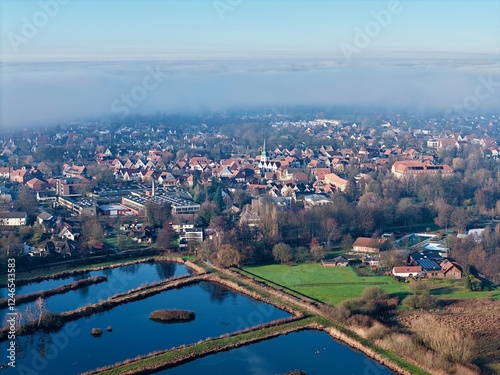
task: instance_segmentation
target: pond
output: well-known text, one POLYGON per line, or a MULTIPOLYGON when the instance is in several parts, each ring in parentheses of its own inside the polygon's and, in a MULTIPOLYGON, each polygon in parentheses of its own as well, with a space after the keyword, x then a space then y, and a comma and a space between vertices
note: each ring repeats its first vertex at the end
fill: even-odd
MULTIPOLYGON (((192 274, 192 271, 184 265, 171 262, 165 262, 146 263, 140 263, 119 267, 90 272, 62 280, 52 280, 62 282, 58 285, 68 284, 74 281, 101 275, 106 275, 109 279, 105 282, 95 284, 49 297, 45 300, 47 307, 50 312, 62 312, 72 310, 90 303, 95 303, 101 300, 106 299, 117 293, 125 292, 145 284, 164 280, 173 276, 192 274)), ((39 283, 28 284, 17 289, 15 294, 19 295, 41 290, 38 286, 46 281, 39 283)), ((8 310, 4 309, 0 311, 0 322, 4 322, 4 318, 7 311, 8 310)), ((20 311, 26 310, 28 303, 17 306, 20 311)), ((57 285, 51 287, 54 289, 57 285)))
MULTIPOLYGON (((0 373, 30 374, 29 369, 41 374, 74 374, 149 353, 153 351, 166 349, 185 344, 190 344, 209 337, 213 337, 277 319, 288 317, 289 314, 270 305, 253 299, 214 283, 201 282, 190 286, 164 292, 148 298, 116 307, 109 311, 68 323, 57 333, 48 334, 39 332, 35 334, 18 338, 16 369, 0 370, 0 373), (150 321, 149 314, 156 309, 183 309, 195 312, 196 316, 192 322, 166 324, 150 321), (103 329, 102 337, 92 337, 89 332, 95 327, 103 329), (105 331, 107 326, 112 326, 112 332, 105 331)), ((8 347, 7 342, 2 342, 0 349, 5 354, 8 347)))
POLYGON ((303 370, 309 375, 351 375, 355 374, 376 375, 387 375, 395 373, 358 351, 351 348, 332 339, 326 332, 307 330, 305 331, 295 332, 225 352, 221 352, 194 360, 180 366, 158 372, 162 375, 181 375, 202 374, 233 375, 237 371, 238 375, 269 375, 282 374, 296 370, 303 370))

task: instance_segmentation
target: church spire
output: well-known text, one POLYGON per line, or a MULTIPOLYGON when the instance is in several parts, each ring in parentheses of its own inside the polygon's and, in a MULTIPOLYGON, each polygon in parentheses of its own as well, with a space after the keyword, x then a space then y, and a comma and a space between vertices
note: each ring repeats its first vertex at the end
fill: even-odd
POLYGON ((267 161, 266 145, 266 141, 264 139, 264 142, 263 151, 262 151, 260 160, 262 163, 266 163, 267 161))

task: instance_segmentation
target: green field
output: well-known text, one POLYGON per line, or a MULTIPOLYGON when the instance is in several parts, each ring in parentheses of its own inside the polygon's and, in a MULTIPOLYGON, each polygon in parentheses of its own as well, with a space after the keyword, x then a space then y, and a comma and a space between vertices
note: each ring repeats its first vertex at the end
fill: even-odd
POLYGON ((271 265, 251 267, 246 267, 245 270, 251 273, 277 284, 323 302, 331 304, 336 304, 346 299, 360 297, 363 290, 371 286, 378 286, 391 295, 396 295, 401 299, 408 295, 407 284, 398 282, 389 276, 380 276, 358 277, 350 267, 324 267, 318 264, 301 264, 296 266, 282 265, 271 265))
POLYGON ((452 298, 456 299, 475 298, 485 298, 500 299, 500 289, 485 290, 478 292, 472 292, 467 290, 464 285, 463 280, 444 280, 429 280, 428 284, 432 294, 439 298, 452 298))
MULTIPOLYGON (((124 241, 123 243, 122 250, 126 249, 139 248, 144 248, 149 247, 152 245, 145 242, 141 243, 139 243, 135 242, 125 237, 124 236, 124 241)), ((115 236, 108 236, 104 238, 104 243, 109 247, 113 249, 117 249, 117 237, 115 236)))
MULTIPOLYGON (((363 277, 357 276, 350 267, 324 267, 317 263, 308 263, 294 266, 284 265, 272 265, 249 267, 245 267, 244 270, 276 284, 325 303, 336 304, 346 299, 360 297, 363 290, 371 286, 378 286, 391 295, 399 297, 400 301, 409 294, 407 283, 398 282, 390 276, 371 276, 363 277)), ((469 292, 464 287, 462 281, 438 280, 429 280, 429 286, 432 294, 440 298, 481 298, 488 297, 500 300, 500 290, 476 292, 469 292)))

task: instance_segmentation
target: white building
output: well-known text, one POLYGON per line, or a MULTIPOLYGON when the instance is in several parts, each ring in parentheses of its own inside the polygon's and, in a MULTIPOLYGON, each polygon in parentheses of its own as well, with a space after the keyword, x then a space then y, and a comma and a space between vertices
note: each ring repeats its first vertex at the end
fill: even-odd
POLYGON ((27 214, 24 212, 0 212, 0 225, 11 226, 21 226, 26 225, 27 219, 27 214))

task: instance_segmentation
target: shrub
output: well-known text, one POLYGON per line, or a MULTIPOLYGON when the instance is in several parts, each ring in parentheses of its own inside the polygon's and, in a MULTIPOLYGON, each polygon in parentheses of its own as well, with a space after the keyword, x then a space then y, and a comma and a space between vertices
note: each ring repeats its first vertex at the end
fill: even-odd
POLYGON ((340 322, 344 324, 351 315, 351 312, 347 307, 342 304, 340 304, 334 308, 330 313, 331 317, 332 315, 335 320, 341 321, 340 322))
POLYGON ((381 339, 388 335, 390 333, 390 329, 383 325, 379 323, 376 323, 369 329, 366 335, 367 339, 372 341, 381 339))
POLYGON ((426 294, 417 294, 411 295, 406 297, 402 302, 403 305, 408 307, 412 309, 419 309, 428 310, 436 308, 439 306, 439 302, 437 298, 433 296, 426 294))
POLYGON ((379 287, 375 286, 373 286, 366 289, 362 292, 362 298, 366 299, 367 300, 376 301, 387 300, 389 297, 387 293, 379 287))
POLYGON ((409 284, 408 289, 408 290, 414 294, 428 294, 429 292, 429 288, 426 282, 422 280, 418 279, 419 280, 414 280, 409 284))
POLYGON ((368 328, 372 327, 373 323, 373 319, 366 315, 357 314, 350 317, 347 322, 349 326, 355 326, 364 328, 368 328))
POLYGON ((303 246, 299 246, 301 247, 296 247, 293 251, 293 260, 297 262, 298 263, 303 263, 311 259, 311 254, 308 248, 303 246))
POLYGON ((190 321, 195 319, 195 313, 190 311, 184 310, 155 310, 148 316, 152 320, 162 322, 171 322, 190 321))
POLYGON ((469 363, 475 359, 476 355, 476 344, 473 338, 469 335, 444 325, 436 320, 431 315, 427 314, 426 316, 422 316, 412 322, 411 327, 423 344, 439 353, 451 361, 459 363, 469 363))
POLYGON ((471 275, 468 275, 464 280, 465 286, 467 290, 472 291, 482 291, 484 287, 483 282, 479 279, 471 275))
POLYGON ((343 301, 339 306, 343 307, 349 311, 348 317, 355 314, 366 314, 368 315, 376 310, 376 305, 372 301, 368 301, 364 299, 359 298, 357 299, 348 299, 343 301))
POLYGON ((420 351, 419 345, 415 341, 410 335, 399 333, 393 333, 385 338, 384 342, 388 348, 392 350, 397 354, 403 357, 414 358, 414 355, 420 351))

